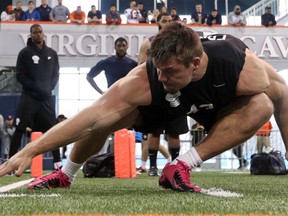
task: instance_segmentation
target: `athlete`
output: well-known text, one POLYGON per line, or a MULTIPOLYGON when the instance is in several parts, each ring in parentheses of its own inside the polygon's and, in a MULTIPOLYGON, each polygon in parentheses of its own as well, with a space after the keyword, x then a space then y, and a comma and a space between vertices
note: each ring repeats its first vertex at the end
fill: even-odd
POLYGON ((108 88, 115 82, 119 79, 127 75, 130 70, 137 66, 137 62, 132 59, 128 57, 126 52, 128 48, 128 43, 126 39, 122 37, 120 37, 115 40, 114 47, 116 51, 116 55, 114 55, 100 61, 93 67, 91 69, 87 75, 86 79, 91 85, 99 94, 103 94, 105 92, 104 91, 100 89, 100 88, 94 80, 94 78, 98 75, 103 71, 105 72, 108 88))
POLYGON ((151 46, 149 60, 133 69, 129 74, 112 85, 105 94, 92 105, 84 109, 74 116, 56 125, 38 139, 30 143, 6 162, 0 166, 0 177, 11 171, 16 170, 15 176, 20 176, 31 165, 31 161, 34 156, 76 141, 69 158, 62 170, 37 178, 27 186, 31 188, 42 188, 69 187, 80 167, 87 158, 99 151, 110 133, 118 129, 132 125, 143 132, 153 133, 161 128, 168 122, 185 113, 204 126, 208 134, 200 143, 165 166, 159 179, 160 186, 177 191, 198 192, 202 189, 191 183, 189 170, 206 160, 238 145, 253 136, 256 132, 273 114, 280 129, 287 152, 288 136, 288 86, 272 66, 259 58, 240 40, 230 35, 211 35, 200 41, 199 37, 192 29, 177 22, 171 22, 158 33, 153 40, 151 46))
MULTIPOLYGON (((150 176, 158 176, 157 159, 158 150, 171 162, 170 160, 174 160, 179 155, 180 149, 180 139, 179 135, 184 134, 188 132, 187 117, 186 115, 183 115, 170 122, 165 126, 165 135, 168 142, 169 151, 168 153, 164 146, 160 144, 160 136, 164 131, 160 131, 156 133, 152 133, 148 134, 147 142, 142 143, 148 145, 148 148, 143 147, 142 149, 142 154, 146 154, 143 150, 148 149, 149 160, 150 162, 150 168, 148 174, 150 176)), ((155 36, 153 36, 144 40, 141 45, 138 60, 139 65, 140 64, 147 61, 147 52, 151 46, 151 42, 155 36)), ((172 21, 172 16, 168 13, 162 13, 157 16, 157 23, 159 31, 168 24, 172 21)), ((142 156, 143 161, 143 155, 142 156)))

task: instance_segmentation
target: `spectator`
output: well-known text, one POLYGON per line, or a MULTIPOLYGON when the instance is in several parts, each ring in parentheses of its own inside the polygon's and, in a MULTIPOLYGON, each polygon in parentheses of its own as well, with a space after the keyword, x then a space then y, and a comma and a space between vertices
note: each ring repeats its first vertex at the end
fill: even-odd
MULTIPOLYGON (((107 83, 107 87, 110 88, 112 84, 113 84, 120 79, 126 76, 130 70, 137 66, 137 62, 127 56, 128 43, 126 39, 122 37, 120 37, 115 40, 114 47, 116 54, 100 61, 93 67, 91 69, 87 75, 86 78, 87 80, 94 89, 100 94, 104 94, 104 90, 100 89, 96 82, 94 80, 95 77, 99 75, 104 70, 107 83)), ((105 147, 104 151, 107 152, 107 147, 105 147)))
POLYGON ((125 9, 124 13, 127 18, 127 23, 130 24, 135 24, 139 23, 139 22, 142 18, 142 16, 140 12, 137 8, 136 2, 135 0, 131 0, 130 4, 130 8, 125 9))
POLYGON ((94 5, 91 6, 91 11, 88 12, 88 14, 87 19, 88 23, 93 24, 91 23, 97 24, 101 24, 102 22, 102 14, 100 10, 96 10, 96 6, 94 5))
POLYGON ((15 126, 13 124, 14 119, 13 118, 10 114, 6 119, 4 126, 4 140, 2 148, 2 151, 4 160, 7 160, 9 155, 10 145, 12 137, 15 131, 15 126))
POLYGON ((178 14, 177 16, 177 11, 176 7, 172 7, 171 12, 172 21, 181 21, 180 17, 179 16, 178 14))
MULTIPOLYGON (((25 132, 35 131, 45 132, 56 124, 55 105, 55 100, 52 95, 52 91, 55 87, 58 81, 59 75, 59 62, 57 53, 51 48, 46 46, 44 39, 44 35, 42 27, 38 24, 35 24, 30 27, 30 37, 27 42, 27 46, 19 52, 16 65, 16 76, 17 80, 22 86, 22 92, 15 116, 15 125, 16 129, 13 135, 10 146, 9 157, 11 157, 16 154, 21 144, 22 137, 25 132)), ((52 151, 54 163, 54 168, 56 169, 62 166, 59 149, 57 148, 52 151)))
POLYGON ((8 5, 6 9, 6 10, 1 13, 1 21, 15 21, 15 14, 13 13, 13 9, 12 5, 8 5))
POLYGON ((58 5, 56 5, 56 6, 52 8, 52 10, 50 14, 50 19, 54 22, 67 22, 67 20, 68 20, 70 16, 70 12, 68 8, 62 4, 63 0, 58 0, 58 5))
POLYGON ((256 132, 257 140, 257 149, 258 153, 264 152, 263 151, 263 147, 267 148, 270 147, 271 147, 270 138, 271 131, 272 129, 272 125, 270 121, 268 121, 256 132))
POLYGON ((154 9, 153 12, 152 17, 150 21, 152 23, 157 23, 157 18, 160 13, 158 9, 154 9))
POLYGON ((221 25, 222 23, 222 19, 221 14, 219 14, 217 9, 213 9, 210 15, 208 16, 207 21, 207 25, 214 25, 216 24, 221 25))
POLYGON ((139 22, 140 23, 147 23, 147 17, 148 15, 146 9, 144 9, 144 5, 143 2, 139 2, 137 7, 140 12, 142 17, 139 22))
POLYGON ((186 25, 188 21, 187 18, 183 18, 182 22, 186 25))
POLYGON ((101 90, 94 80, 94 76, 95 77, 100 74, 101 71, 104 71, 106 77, 108 88, 115 82, 121 78, 127 75, 130 70, 137 66, 137 62, 136 62, 132 59, 128 57, 126 52, 128 48, 128 43, 126 39, 121 37, 120 37, 115 40, 114 47, 116 51, 116 55, 114 55, 100 61, 93 67, 91 69, 87 75, 86 79, 91 85, 99 94, 103 94, 104 92, 105 91, 101 90))
POLYGON ((47 4, 47 0, 43 0, 40 2, 42 2, 40 6, 35 9, 39 12, 40 16, 40 20, 43 21, 51 21, 50 16, 50 15, 52 8, 47 4))
POLYGON ((24 11, 22 9, 22 2, 20 1, 19 0, 16 4, 16 8, 14 8, 14 12, 13 10, 15 16, 15 20, 17 21, 21 21, 22 19, 22 15, 23 17, 24 11))
POLYGON ((271 15, 271 8, 272 7, 268 6, 266 7, 265 8, 265 12, 261 17, 261 25, 265 26, 267 27, 276 25, 277 23, 275 19, 275 17, 272 13, 271 15))
POLYGON ((236 5, 234 8, 234 10, 228 14, 228 23, 229 25, 238 26, 246 26, 246 24, 247 24, 245 15, 241 12, 241 9, 239 5, 236 5))
POLYGON ((165 4, 161 6, 160 14, 161 13, 168 13, 168 11, 166 5, 165 4))
POLYGON ((204 12, 203 11, 202 5, 201 3, 197 3, 195 7, 196 9, 197 10, 193 12, 191 16, 191 21, 192 23, 190 24, 206 24, 207 20, 207 16, 208 17, 206 13, 204 12))
POLYGON ((108 13, 107 11, 106 18, 106 24, 110 25, 113 24, 117 24, 115 25, 121 24, 122 20, 119 13, 116 10, 116 6, 115 4, 111 4, 110 7, 110 9, 108 13))
POLYGON ((70 19, 71 23, 83 24, 85 21, 86 16, 85 12, 81 10, 81 6, 77 6, 77 9, 70 14, 70 19))
POLYGON ((237 146, 232 149, 233 154, 236 156, 239 161, 239 168, 238 166, 237 170, 244 170, 248 165, 249 164, 247 160, 244 158, 243 153, 243 148, 244 144, 243 143, 237 146))
POLYGON ((35 6, 34 1, 29 1, 28 4, 28 10, 24 12, 23 17, 22 15, 22 20, 25 21, 40 21, 40 14, 35 8, 35 6))

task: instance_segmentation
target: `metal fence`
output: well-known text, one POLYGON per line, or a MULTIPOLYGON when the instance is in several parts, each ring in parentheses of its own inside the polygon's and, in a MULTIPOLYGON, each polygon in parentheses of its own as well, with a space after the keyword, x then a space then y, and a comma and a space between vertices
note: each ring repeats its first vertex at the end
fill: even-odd
MULTIPOLYGON (((239 159, 233 154, 232 150, 228 150, 219 155, 204 162, 201 166, 201 170, 236 170, 239 166, 239 159)), ((257 136, 255 135, 245 142, 243 144, 243 158, 248 161, 248 165, 245 170, 249 170, 250 166, 251 156, 252 155, 257 152, 257 136)), ((283 141, 279 130, 272 130, 271 132, 270 139, 272 148, 281 152, 284 158, 285 154, 285 149, 283 141)), ((193 137, 190 132, 186 134, 181 136, 181 145, 180 154, 183 154, 190 149, 193 143, 193 137)), ((164 167, 167 161, 165 157, 158 152, 158 157, 157 162, 158 168, 164 167)), ((136 162, 139 166, 141 159, 141 145, 136 145, 136 162)), ((167 143, 162 136, 160 143, 167 147, 167 143)), ((149 160, 147 165, 149 168, 149 160)))

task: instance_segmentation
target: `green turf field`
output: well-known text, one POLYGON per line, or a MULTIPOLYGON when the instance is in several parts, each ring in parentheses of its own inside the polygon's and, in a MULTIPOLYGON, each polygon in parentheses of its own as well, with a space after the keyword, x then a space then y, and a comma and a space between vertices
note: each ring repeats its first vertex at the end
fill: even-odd
MULTIPOLYGON (((82 172, 79 172, 76 180, 71 189, 54 189, 41 191, 27 190, 25 186, 4 193, 0 193, 0 215, 56 214, 94 214, 98 213, 105 214, 212 214, 241 214, 245 215, 250 214, 277 214, 288 215, 288 176, 252 176, 247 172, 243 173, 223 172, 213 172, 204 171, 193 173, 193 183, 198 185, 207 190, 213 188, 221 189, 239 195, 239 197, 222 197, 209 195, 202 193, 181 193, 168 190, 164 190, 158 187, 158 177, 149 177, 145 174, 138 175, 138 177, 134 179, 97 178, 91 179, 83 178, 82 172), (5 198, 3 194, 7 195, 5 198)), ((0 187, 15 182, 31 178, 27 173, 20 178, 12 177, 7 176, 0 178, 0 187)))

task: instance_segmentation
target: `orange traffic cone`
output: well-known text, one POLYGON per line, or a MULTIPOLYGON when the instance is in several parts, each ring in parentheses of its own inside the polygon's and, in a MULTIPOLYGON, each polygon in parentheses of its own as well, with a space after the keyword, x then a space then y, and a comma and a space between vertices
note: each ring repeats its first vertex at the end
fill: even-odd
MULTIPOLYGON (((42 154, 41 154, 37 156, 32 159, 31 170, 31 177, 38 177, 42 175, 43 167, 43 163, 42 154)), ((42 132, 33 132, 31 135, 31 141, 33 141, 37 139, 42 136, 42 132)))
POLYGON ((126 129, 121 129, 123 130, 116 131, 114 134, 114 146, 115 168, 115 177, 120 178, 132 178, 136 177, 136 167, 135 146, 135 132, 133 131, 129 131, 126 129))

